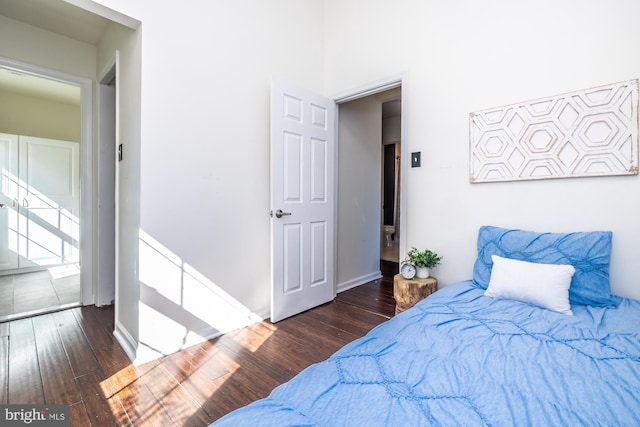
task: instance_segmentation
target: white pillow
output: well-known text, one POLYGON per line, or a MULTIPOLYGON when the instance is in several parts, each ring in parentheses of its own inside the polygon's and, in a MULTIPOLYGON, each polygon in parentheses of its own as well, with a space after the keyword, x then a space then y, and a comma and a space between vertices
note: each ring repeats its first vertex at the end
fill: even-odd
POLYGON ((510 259, 492 255, 493 266, 488 287, 483 295, 498 298, 511 299, 527 303, 572 316, 569 300, 569 289, 575 269, 570 265, 540 264, 510 259))

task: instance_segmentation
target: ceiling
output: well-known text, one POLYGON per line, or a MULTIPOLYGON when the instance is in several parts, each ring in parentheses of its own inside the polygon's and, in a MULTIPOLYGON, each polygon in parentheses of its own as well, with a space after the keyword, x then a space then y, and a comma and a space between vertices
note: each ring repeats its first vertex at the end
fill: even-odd
MULTIPOLYGON (((45 30, 62 35, 81 42, 97 45, 111 21, 98 15, 73 5, 65 0, 0 0, 0 15, 45 30)), ((80 104, 80 91, 77 86, 71 85, 40 77, 18 72, 0 67, 0 90, 8 91, 25 95, 44 98, 67 103, 80 104)), ((382 104, 383 118, 401 116, 401 100, 390 100, 382 104)))
MULTIPOLYGON (((97 45, 105 31, 107 26, 111 21, 73 5, 63 0, 0 0, 0 15, 44 30, 62 35, 81 42, 97 45)), ((80 104, 80 92, 79 87, 52 80, 0 67, 0 90, 67 103, 80 104)))

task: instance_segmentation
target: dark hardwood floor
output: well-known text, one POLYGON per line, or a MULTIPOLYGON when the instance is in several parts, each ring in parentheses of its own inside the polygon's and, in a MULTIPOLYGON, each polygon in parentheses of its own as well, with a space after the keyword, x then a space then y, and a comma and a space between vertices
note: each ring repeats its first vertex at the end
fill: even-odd
POLYGON ((393 286, 389 279, 381 279, 338 294, 334 301, 274 324, 267 321, 236 331, 141 366, 133 366, 113 336, 113 308, 101 309, 94 306, 80 307, 0 324, 0 404, 70 404, 70 426, 168 426, 204 426, 237 408, 268 395, 273 388, 290 379, 306 367, 327 358, 345 344, 366 334, 370 329, 391 317, 394 313, 393 286))

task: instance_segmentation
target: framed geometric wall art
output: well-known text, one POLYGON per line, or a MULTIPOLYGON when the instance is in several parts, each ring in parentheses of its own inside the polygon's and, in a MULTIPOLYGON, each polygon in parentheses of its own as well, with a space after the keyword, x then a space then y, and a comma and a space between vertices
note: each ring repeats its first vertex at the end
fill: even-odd
POLYGON ((638 80, 636 79, 551 97, 470 113, 470 179, 471 183, 617 175, 638 175, 638 80))

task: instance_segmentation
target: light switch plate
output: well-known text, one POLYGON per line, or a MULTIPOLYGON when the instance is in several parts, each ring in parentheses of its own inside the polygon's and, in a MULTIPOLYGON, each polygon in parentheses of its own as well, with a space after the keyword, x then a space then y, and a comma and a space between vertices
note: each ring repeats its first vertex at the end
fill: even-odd
POLYGON ((413 152, 411 155, 411 167, 420 167, 421 165, 421 152, 413 152))

